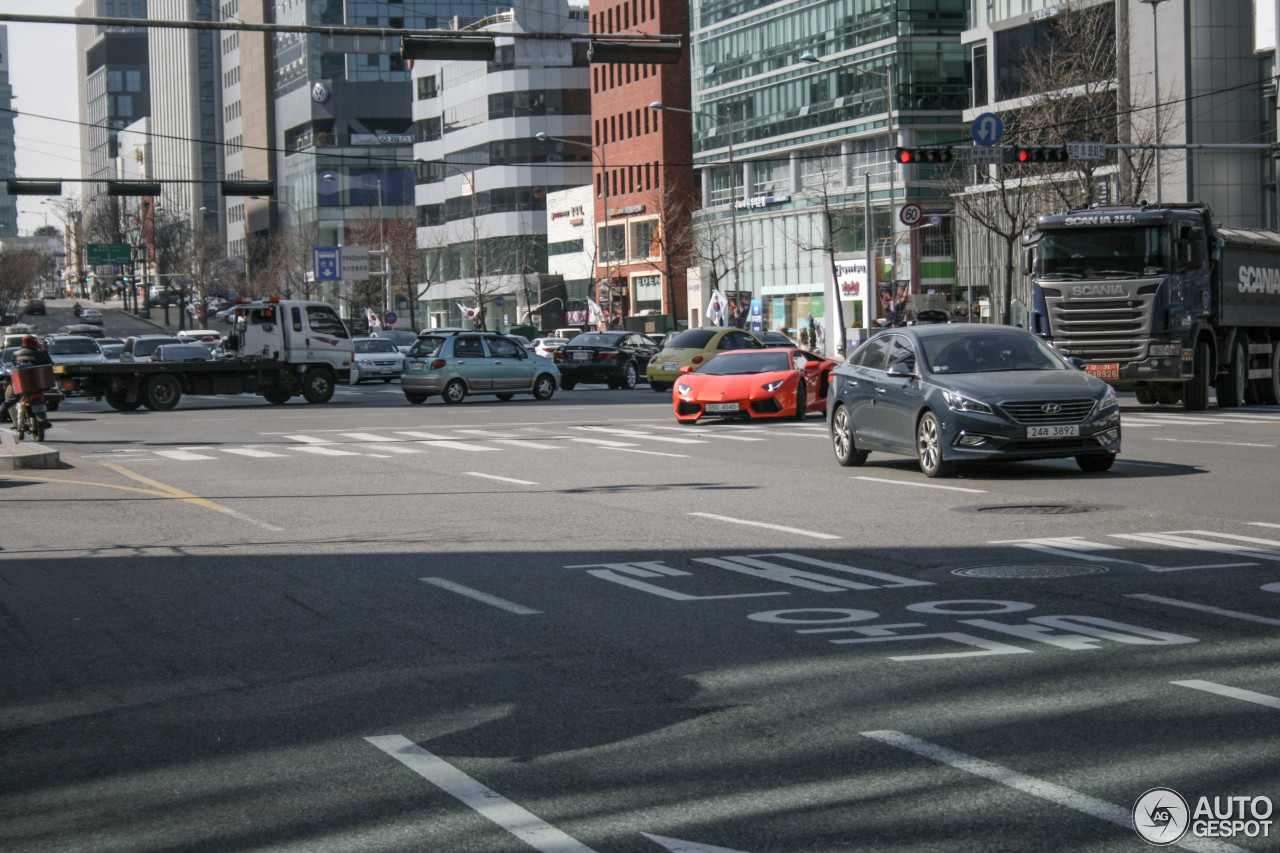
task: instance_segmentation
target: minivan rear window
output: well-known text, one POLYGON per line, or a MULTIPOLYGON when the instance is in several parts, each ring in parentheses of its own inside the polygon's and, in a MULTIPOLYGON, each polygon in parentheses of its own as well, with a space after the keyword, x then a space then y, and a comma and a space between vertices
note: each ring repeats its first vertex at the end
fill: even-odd
POLYGON ((411 356, 423 357, 435 355, 438 351, 446 338, 442 336, 429 335, 419 337, 407 354, 411 356))

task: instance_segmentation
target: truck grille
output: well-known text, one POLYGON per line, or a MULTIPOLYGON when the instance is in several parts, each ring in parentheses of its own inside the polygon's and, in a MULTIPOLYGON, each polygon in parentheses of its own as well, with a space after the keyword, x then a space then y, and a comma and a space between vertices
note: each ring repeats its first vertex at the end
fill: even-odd
POLYGON ((1004 402, 998 406, 1017 423, 1031 425, 1080 423, 1087 417, 1094 407, 1095 401, 1091 399, 1069 399, 1071 400, 1048 401, 1043 400, 1004 402), (1057 411, 1044 411, 1045 405, 1058 407, 1057 411))
POLYGON ((1158 284, 1148 284, 1138 287, 1134 293, 1120 297, 1094 297, 1079 299, 1068 299, 1057 288, 1043 287, 1052 337, 1056 345, 1064 354, 1077 356, 1091 362, 1127 362, 1145 358, 1145 346, 1152 327, 1152 308, 1158 284))

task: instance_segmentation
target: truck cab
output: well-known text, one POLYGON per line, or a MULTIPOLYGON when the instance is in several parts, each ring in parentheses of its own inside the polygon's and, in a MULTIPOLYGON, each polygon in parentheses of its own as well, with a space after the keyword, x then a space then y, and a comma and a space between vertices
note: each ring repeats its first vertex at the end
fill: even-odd
POLYGON ((240 358, 284 361, 290 364, 325 364, 332 368, 335 374, 344 375, 350 368, 353 356, 352 337, 334 308, 323 302, 272 299, 239 304, 236 308, 233 321, 233 332, 228 341, 229 346, 240 358))

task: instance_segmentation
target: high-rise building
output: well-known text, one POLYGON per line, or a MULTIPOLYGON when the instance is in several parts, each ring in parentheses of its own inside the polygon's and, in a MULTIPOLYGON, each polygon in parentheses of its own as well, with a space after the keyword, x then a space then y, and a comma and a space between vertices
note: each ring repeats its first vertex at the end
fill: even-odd
MULTIPOLYGON (((170 216, 179 216, 191 223, 194 230, 215 231, 221 227, 219 182, 223 174, 219 36, 212 30, 157 27, 148 30, 150 67, 152 154, 154 174, 149 178, 163 182, 162 205, 170 216)), ((208 0, 149 0, 151 18, 168 21, 212 21, 219 12, 208 0)))
MULTIPOLYGON (((7 27, 0 24, 0 173, 7 175, 16 175, 16 157, 14 115, 12 109, 13 93, 9 78, 7 27)), ((9 195, 4 186, 0 184, 0 237, 17 237, 17 199, 9 195)))
POLYGON ((539 304, 539 275, 547 273, 547 194, 591 183, 593 155, 591 145, 586 3, 561 0, 538 0, 477 20, 454 19, 451 27, 495 36, 496 50, 493 60, 416 60, 413 69, 414 158, 417 162, 418 244, 424 258, 424 291, 431 326, 472 325, 477 311, 486 328, 501 329, 519 323, 529 306, 539 304), (585 147, 560 153, 535 137, 537 133, 581 141, 585 147), (558 38, 538 39, 529 34, 552 33, 558 38), (580 42, 564 37, 582 35, 580 42))
POLYGON ((838 288, 845 327, 869 328, 885 298, 907 288, 938 301, 951 301, 956 278, 946 189, 928 167, 899 168, 894 155, 897 145, 957 144, 968 138, 960 117, 969 100, 968 62, 958 38, 966 23, 966 0, 824 0, 815 4, 775 4, 749 10, 738 0, 693 0, 691 7, 694 164, 702 176, 701 257, 704 307, 714 287, 731 297, 752 328, 776 329, 795 336, 810 320, 835 328, 834 294, 838 288), (907 201, 943 218, 925 234, 903 226, 897 215, 907 201), (849 252, 863 258, 862 273, 836 278, 833 259, 849 252), (878 260, 869 283, 866 274, 867 249, 878 260))
MULTIPOLYGON (((224 176, 228 180, 274 181, 276 176, 274 100, 274 38, 265 33, 243 30, 225 30, 218 33, 218 51, 221 63, 221 106, 224 176)), ((267 197, 230 196, 224 199, 224 224, 228 257, 243 259, 249 272, 260 267, 264 259, 266 236, 270 233, 273 220, 278 221, 279 206, 267 197)), ((263 25, 270 20, 272 0, 223 0, 220 5, 221 20, 263 25)))
MULTIPOLYGON (((81 91, 80 107, 82 178, 95 182, 112 178, 117 149, 117 132, 137 119, 151 114, 148 45, 148 33, 144 27, 111 28, 95 24, 77 24, 77 59, 81 91)), ((75 8, 78 17, 147 18, 147 0, 81 0, 75 8)), ((98 192, 93 183, 84 192, 85 202, 91 202, 98 192)))

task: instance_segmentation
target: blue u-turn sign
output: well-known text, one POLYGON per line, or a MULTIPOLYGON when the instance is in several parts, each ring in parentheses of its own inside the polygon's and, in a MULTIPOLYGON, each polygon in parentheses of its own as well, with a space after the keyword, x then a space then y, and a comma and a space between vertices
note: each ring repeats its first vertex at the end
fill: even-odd
POLYGON ((977 145, 985 147, 995 146, 1002 137, 1004 128, 1002 119, 994 113, 983 113, 974 120, 971 129, 972 138, 977 145))

